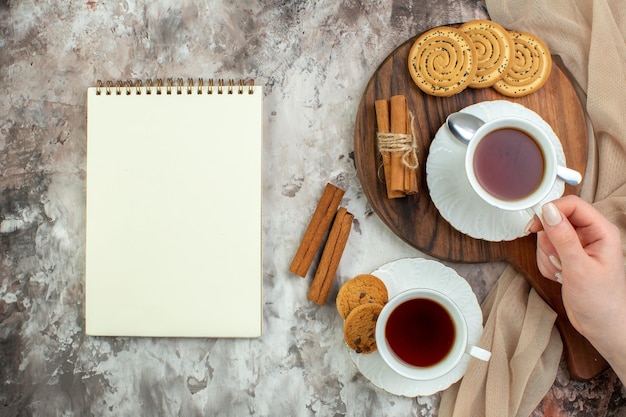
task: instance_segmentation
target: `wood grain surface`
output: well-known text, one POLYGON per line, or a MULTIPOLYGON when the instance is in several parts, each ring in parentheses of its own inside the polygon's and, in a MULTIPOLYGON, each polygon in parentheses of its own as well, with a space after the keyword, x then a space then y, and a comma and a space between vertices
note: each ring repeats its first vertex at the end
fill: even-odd
MULTIPOLYGON (((491 89, 468 89, 447 99, 423 94, 411 80, 407 67, 408 52, 417 35, 400 46, 387 57, 371 77, 360 102, 355 123, 354 151, 357 173, 365 193, 374 210, 390 229, 409 244, 423 252, 442 260, 471 263, 506 260, 525 276, 538 293, 558 314, 557 325, 564 343, 564 350, 572 378, 584 380, 594 377, 608 366, 606 362, 583 336, 569 324, 562 302, 560 285, 541 276, 535 260, 536 240, 535 234, 508 242, 491 242, 472 238, 459 232, 440 216, 428 193, 425 170, 430 143, 448 115, 465 107, 482 101, 507 100, 521 104, 539 114, 553 129, 562 142, 568 167, 575 169, 585 175, 589 143, 585 112, 566 70, 558 57, 554 57, 554 63, 549 80, 542 89, 525 97, 508 98, 491 89), (405 95, 415 118, 420 165, 418 194, 396 199, 387 199, 384 183, 378 179, 380 156, 376 148, 376 120, 374 102, 378 99, 387 99, 397 94, 405 95)), ((565 194, 579 194, 579 188, 566 185, 565 194)))

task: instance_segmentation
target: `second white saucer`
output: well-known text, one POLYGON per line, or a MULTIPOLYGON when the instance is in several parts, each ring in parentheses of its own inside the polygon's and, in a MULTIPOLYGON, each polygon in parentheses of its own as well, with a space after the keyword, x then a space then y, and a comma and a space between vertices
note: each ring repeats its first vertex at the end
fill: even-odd
MULTIPOLYGON (((466 319, 468 326, 468 343, 477 345, 483 330, 482 323, 482 312, 479 304, 469 284, 452 269, 437 261, 418 258, 404 258, 386 264, 371 273, 379 278, 385 283, 390 298, 403 291, 413 288, 427 288, 437 290, 447 295, 458 305, 466 319)), ((359 354, 347 347, 352 359, 361 373, 379 388, 396 395, 411 397, 423 395, 431 395, 447 388, 461 378, 466 372, 471 357, 465 355, 459 364, 444 376, 428 381, 418 381, 401 376, 391 369, 383 360, 377 351, 369 354, 359 354)))
MULTIPOLYGON (((461 232, 475 238, 491 241, 508 241, 524 236, 526 227, 531 217, 527 211, 506 211, 489 205, 474 192, 465 174, 464 165, 466 146, 458 141, 444 124, 437 132, 431 144, 426 164, 427 183, 431 199, 444 219, 461 232)), ((523 106, 506 100, 498 100, 478 103, 460 110, 481 118, 486 121, 505 116, 515 116, 531 120, 544 129, 555 146, 559 165, 565 166, 565 158, 561 143, 549 124, 542 119, 538 114, 523 106)), ((560 181, 556 181, 551 191, 542 202, 547 202, 560 197, 564 191, 564 184, 560 181)))

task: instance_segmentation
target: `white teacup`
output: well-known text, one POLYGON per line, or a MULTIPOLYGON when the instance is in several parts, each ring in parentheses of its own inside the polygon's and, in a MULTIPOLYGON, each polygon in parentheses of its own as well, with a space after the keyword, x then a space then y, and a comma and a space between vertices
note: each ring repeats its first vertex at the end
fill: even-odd
POLYGON ((404 291, 393 297, 383 308, 378 318, 376 326, 376 341, 379 353, 386 364, 397 373, 407 378, 415 380, 433 380, 446 374, 459 364, 464 355, 468 354, 483 361, 488 361, 491 355, 489 351, 468 344, 468 326, 461 310, 448 296, 436 290, 419 288, 404 291))
POLYGON ((557 151, 552 141, 544 129, 527 119, 516 117, 501 117, 484 123, 478 128, 469 142, 465 156, 465 172, 470 184, 478 196, 491 205, 506 210, 526 210, 536 213, 540 213, 540 203, 548 196, 556 180, 574 176, 573 184, 580 182, 580 173, 558 165, 557 151))
POLYGON ((468 145, 465 160, 465 169, 467 177, 474 191, 485 201, 491 205, 506 210, 528 210, 539 211, 539 205, 550 192, 558 176, 557 152, 547 133, 541 128, 529 120, 516 117, 502 117, 487 122, 478 128, 468 145))

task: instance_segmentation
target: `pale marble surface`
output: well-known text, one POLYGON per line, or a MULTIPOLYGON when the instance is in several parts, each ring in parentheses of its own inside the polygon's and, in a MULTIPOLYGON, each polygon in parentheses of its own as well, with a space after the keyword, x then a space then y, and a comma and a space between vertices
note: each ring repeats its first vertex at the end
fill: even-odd
MULTIPOLYGON (((414 399, 394 396, 374 387, 356 371, 342 342, 342 321, 331 304, 321 308, 305 299, 311 277, 301 279, 289 273, 287 269, 325 182, 331 181, 347 189, 343 203, 355 216, 354 227, 331 294, 333 300, 341 282, 399 257, 423 256, 391 233, 371 210, 354 170, 352 132, 358 101, 372 72, 397 45, 430 26, 488 17, 481 0, 439 0, 339 2, 227 1, 132 2, 3 0, 0 5, 0 416, 120 416, 124 415, 243 416, 437 415, 438 395, 414 399), (83 294, 85 219, 85 89, 99 80, 171 77, 255 78, 267 88, 264 100, 264 337, 253 340, 90 338, 83 334, 83 294)), ((556 382, 534 415, 622 415, 626 406, 624 388, 610 371, 587 383, 571 381, 563 362, 556 382)), ((469 281, 480 300, 484 297, 505 265, 450 265, 469 281)))

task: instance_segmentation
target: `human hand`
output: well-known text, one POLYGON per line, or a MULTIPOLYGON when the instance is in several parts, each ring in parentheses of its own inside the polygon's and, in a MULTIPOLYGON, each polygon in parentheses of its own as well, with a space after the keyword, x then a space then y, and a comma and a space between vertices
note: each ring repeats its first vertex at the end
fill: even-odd
MULTIPOLYGON (((529 230, 537 233, 537 261, 539 269, 545 277, 562 283, 562 292, 563 302, 569 319, 573 326, 591 342, 610 363, 613 356, 623 356, 626 351, 626 292, 626 276, 619 229, 609 221, 591 205, 576 196, 567 196, 542 206, 543 225, 536 219, 529 230)), ((622 376, 626 370, 622 365, 622 376)))

